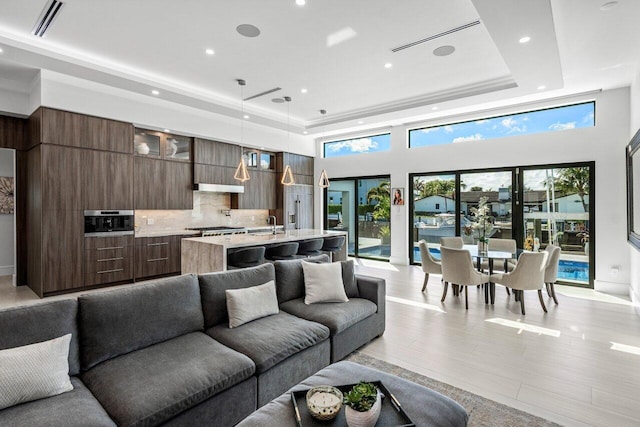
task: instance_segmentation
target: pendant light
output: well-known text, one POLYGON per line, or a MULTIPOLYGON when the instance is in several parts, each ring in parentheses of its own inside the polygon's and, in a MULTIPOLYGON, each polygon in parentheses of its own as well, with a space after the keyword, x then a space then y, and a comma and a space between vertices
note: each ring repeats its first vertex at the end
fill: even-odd
MULTIPOLYGON (((322 172, 321 172, 318 184, 320 188, 328 188, 330 184, 327 174, 325 169, 323 168, 322 172)), ((324 124, 324 117, 327 111, 323 109, 319 111, 322 115, 323 119, 321 143, 322 145, 324 142, 325 131, 324 124)))
POLYGON ((241 158, 233 178, 241 182, 244 182, 250 179, 250 177, 247 169, 244 155, 242 152, 243 139, 244 111, 244 105, 243 88, 246 84, 245 80, 239 79, 237 81, 240 87, 241 107, 240 130, 241 158))
MULTIPOLYGON (((293 175, 290 165, 287 163, 283 172, 281 180, 281 184, 287 186, 294 185, 295 181, 293 175)), ((290 107, 291 97, 285 95, 284 99, 287 103, 287 150, 290 151, 290 107)), ((288 157, 289 152, 286 156, 288 157)))

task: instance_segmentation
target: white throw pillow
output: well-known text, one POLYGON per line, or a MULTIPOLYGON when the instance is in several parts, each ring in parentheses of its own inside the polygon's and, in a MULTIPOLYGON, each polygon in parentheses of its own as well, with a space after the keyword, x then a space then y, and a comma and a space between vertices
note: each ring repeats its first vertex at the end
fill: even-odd
POLYGON ((61 337, 42 342, 4 350, 0 350, 0 410, 22 403, 57 395, 74 389, 69 378, 68 357, 71 333, 61 337))
POLYGON ((341 263, 313 263, 302 261, 305 289, 305 295, 304 304, 310 304, 324 302, 345 302, 349 301, 346 295, 342 275, 342 268, 341 263))
POLYGON ((233 328, 256 319, 279 313, 275 282, 272 280, 264 284, 247 288, 225 290, 226 300, 229 319, 229 328, 233 328))

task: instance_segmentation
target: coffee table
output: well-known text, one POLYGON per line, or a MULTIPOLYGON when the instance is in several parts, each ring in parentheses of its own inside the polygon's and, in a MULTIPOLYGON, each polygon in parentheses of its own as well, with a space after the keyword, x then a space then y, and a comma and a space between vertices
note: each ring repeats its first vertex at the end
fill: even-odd
POLYGON ((262 427, 266 426, 297 427, 295 415, 290 395, 292 391, 305 390, 317 385, 338 385, 356 383, 360 381, 381 381, 397 399, 412 421, 418 426, 466 426, 468 421, 468 414, 462 406, 453 400, 435 391, 393 375, 348 361, 341 361, 328 366, 262 407, 239 423, 238 427, 262 427))

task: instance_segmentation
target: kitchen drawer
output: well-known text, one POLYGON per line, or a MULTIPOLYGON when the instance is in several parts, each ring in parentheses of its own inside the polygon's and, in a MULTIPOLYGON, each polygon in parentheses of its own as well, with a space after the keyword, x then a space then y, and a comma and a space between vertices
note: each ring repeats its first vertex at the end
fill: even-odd
POLYGON ((133 280, 133 236, 119 236, 115 237, 95 237, 85 238, 84 265, 84 276, 85 286, 133 280))
POLYGON ((142 238, 136 239, 135 254, 135 279, 179 273, 180 269, 180 236, 166 236, 164 237, 142 238))
POLYGON ((95 250, 102 251, 110 248, 113 249, 121 248, 131 246, 133 245, 134 237, 133 235, 128 235, 126 236, 104 237, 85 237, 85 251, 95 250))

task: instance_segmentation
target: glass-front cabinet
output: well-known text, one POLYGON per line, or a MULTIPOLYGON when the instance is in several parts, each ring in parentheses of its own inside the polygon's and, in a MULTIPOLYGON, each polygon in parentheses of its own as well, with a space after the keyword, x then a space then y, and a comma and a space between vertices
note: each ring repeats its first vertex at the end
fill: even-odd
POLYGON ((168 133, 136 128, 134 138, 134 147, 135 155, 140 156, 169 160, 184 161, 188 162, 191 161, 192 151, 192 138, 168 133))

